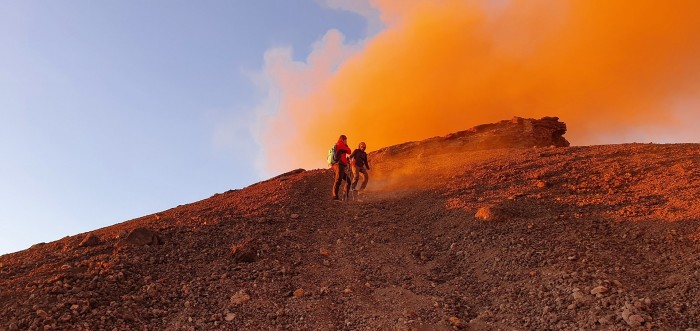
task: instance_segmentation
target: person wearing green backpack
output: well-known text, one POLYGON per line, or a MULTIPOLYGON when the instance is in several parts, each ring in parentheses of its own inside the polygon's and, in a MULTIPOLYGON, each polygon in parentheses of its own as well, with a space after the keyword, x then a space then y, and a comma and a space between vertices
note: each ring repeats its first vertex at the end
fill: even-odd
POLYGON ((348 197, 351 185, 351 179, 347 172, 347 168, 349 164, 347 155, 352 152, 347 143, 347 137, 341 134, 334 148, 336 150, 332 153, 331 166, 333 169, 335 174, 332 192, 333 200, 337 201, 341 200, 338 193, 342 181, 346 181, 345 192, 345 199, 348 197))

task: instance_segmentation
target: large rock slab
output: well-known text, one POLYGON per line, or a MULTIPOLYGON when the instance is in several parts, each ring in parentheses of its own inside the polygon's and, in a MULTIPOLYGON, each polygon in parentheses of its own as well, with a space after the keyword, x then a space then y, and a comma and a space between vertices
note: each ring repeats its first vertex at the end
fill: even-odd
POLYGON ((137 246, 154 245, 159 245, 163 244, 163 241, 157 233, 149 229, 140 227, 134 229, 123 239, 120 242, 121 245, 128 244, 137 246))
POLYGON ((467 130, 457 132, 416 142, 409 142, 380 149, 369 154, 370 164, 372 161, 379 162, 385 158, 421 153, 433 155, 465 151, 506 148, 554 147, 567 147, 571 144, 563 136, 567 130, 566 124, 560 121, 558 117, 544 117, 540 119, 528 119, 516 117, 510 120, 505 120, 495 123, 479 125, 467 130))

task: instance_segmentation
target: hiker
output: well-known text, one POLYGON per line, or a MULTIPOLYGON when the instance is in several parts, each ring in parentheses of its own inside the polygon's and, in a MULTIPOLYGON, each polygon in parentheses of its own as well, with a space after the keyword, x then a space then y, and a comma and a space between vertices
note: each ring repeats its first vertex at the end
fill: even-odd
POLYGON ((357 186, 359 179, 359 175, 362 174, 363 180, 359 190, 360 192, 365 189, 369 179, 368 172, 370 168, 367 157, 366 148, 365 142, 361 142, 358 146, 358 149, 355 149, 350 156, 353 179, 351 188, 353 191, 357 191, 357 186))
POLYGON ((335 147, 334 163, 332 165, 335 175, 335 179, 332 192, 333 200, 339 200, 338 191, 342 181, 346 181, 345 194, 345 198, 347 198, 350 190, 351 180, 347 172, 348 162, 347 154, 351 154, 351 151, 347 144, 347 138, 345 135, 341 135, 338 140, 335 147))

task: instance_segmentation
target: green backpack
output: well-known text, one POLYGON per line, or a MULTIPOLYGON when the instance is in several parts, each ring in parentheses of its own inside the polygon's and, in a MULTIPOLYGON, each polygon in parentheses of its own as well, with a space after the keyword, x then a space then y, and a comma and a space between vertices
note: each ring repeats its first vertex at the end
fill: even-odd
POLYGON ((336 156, 336 144, 335 144, 328 150, 327 161, 329 167, 336 163, 337 163, 336 156))

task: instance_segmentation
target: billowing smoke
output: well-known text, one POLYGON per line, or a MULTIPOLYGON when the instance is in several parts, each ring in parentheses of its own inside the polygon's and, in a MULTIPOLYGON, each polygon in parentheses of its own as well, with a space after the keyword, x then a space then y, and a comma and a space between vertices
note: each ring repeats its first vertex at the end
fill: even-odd
POLYGON ((305 62, 295 62, 278 50, 268 51, 265 72, 271 93, 263 122, 261 140, 264 145, 267 171, 278 172, 298 167, 316 168, 325 166, 325 152, 340 134, 347 134, 352 148, 364 140, 370 150, 393 144, 436 136, 515 116, 528 117, 557 116, 568 125, 567 139, 576 145, 638 141, 665 142, 700 138, 692 123, 700 119, 696 111, 700 94, 700 22, 700 1, 681 0, 665 3, 653 0, 611 1, 570 0, 487 1, 447 0, 439 1, 378 0, 369 2, 380 12, 385 29, 357 45, 346 45, 340 32, 330 31, 305 62))

